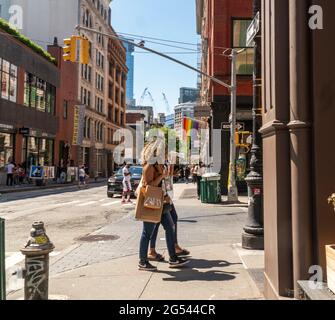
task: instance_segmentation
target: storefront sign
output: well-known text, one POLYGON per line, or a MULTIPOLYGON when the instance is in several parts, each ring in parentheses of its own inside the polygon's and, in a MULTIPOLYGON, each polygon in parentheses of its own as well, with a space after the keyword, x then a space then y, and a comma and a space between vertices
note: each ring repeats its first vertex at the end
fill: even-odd
POLYGON ((0 122, 0 132, 7 132, 5 133, 10 132, 11 134, 14 130, 14 126, 10 125, 2 124, 0 122))
POLYGON ((29 136, 30 134, 30 129, 28 128, 22 127, 24 128, 19 128, 19 134, 26 136, 29 136))
POLYGON ((41 166, 31 166, 30 173, 30 178, 33 179, 40 180, 44 178, 44 168, 41 166))
POLYGON ((75 145, 81 145, 83 141, 84 135, 84 131, 83 133, 84 128, 85 116, 85 108, 84 104, 79 106, 75 106, 74 113, 74 120, 73 135, 73 139, 72 144, 75 145))
POLYGON ((54 179, 55 177, 55 167, 45 166, 31 166, 30 173, 30 178, 32 179, 39 180, 46 179, 44 180, 50 179, 54 179))

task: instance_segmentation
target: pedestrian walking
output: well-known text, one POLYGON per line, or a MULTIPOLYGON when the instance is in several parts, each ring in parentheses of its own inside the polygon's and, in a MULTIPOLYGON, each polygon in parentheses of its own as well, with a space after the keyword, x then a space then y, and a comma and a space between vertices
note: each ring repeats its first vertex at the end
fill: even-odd
MULTIPOLYGON (((175 235, 171 213, 171 200, 167 192, 164 180, 168 177, 168 173, 164 166, 163 162, 159 163, 154 161, 158 155, 166 154, 164 139, 157 138, 148 144, 144 149, 142 153, 143 175, 142 183, 144 187, 148 186, 161 188, 164 196, 163 211, 161 218, 161 223, 165 230, 166 239, 169 256, 169 264, 170 268, 178 268, 183 266, 188 263, 188 260, 178 257, 176 253, 175 242, 175 235)), ((143 222, 143 229, 140 244, 139 258, 140 260, 138 266, 139 270, 148 271, 155 271, 157 268, 150 264, 148 257, 148 252, 150 240, 151 240, 157 224, 149 222, 143 222)), ((140 198, 139 196, 137 202, 140 198)))
MULTIPOLYGON (((178 243, 177 233, 177 229, 178 217, 176 209, 173 203, 173 180, 172 178, 174 174, 174 165, 167 165, 166 168, 168 171, 169 176, 164 180, 170 182, 166 184, 167 186, 167 192, 171 200, 171 208, 170 212, 173 224, 172 226, 174 229, 175 236, 174 241, 175 245, 176 253, 178 257, 186 257, 190 255, 190 252, 187 250, 182 248, 178 243)), ((161 224, 157 224, 154 231, 152 238, 150 242, 149 260, 154 261, 164 261, 165 259, 163 255, 157 253, 156 249, 156 245, 159 228, 161 224)))
POLYGON ((129 169, 130 169, 130 164, 125 164, 122 170, 123 176, 123 190, 122 199, 121 203, 124 204, 128 203, 132 203, 132 201, 130 199, 132 189, 131 182, 131 173, 129 169), (126 200, 127 197, 127 202, 126 200))
POLYGON ((14 182, 13 178, 15 165, 12 161, 9 161, 9 162, 6 166, 5 168, 7 176, 6 185, 9 186, 13 186, 13 182, 14 182))
POLYGON ((86 177, 85 166, 81 166, 79 170, 79 187, 84 186, 86 186, 86 177))

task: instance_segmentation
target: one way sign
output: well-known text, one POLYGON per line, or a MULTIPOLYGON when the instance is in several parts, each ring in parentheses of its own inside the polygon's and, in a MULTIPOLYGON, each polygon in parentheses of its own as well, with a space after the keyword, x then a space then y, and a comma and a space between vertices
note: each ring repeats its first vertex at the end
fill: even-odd
MULTIPOLYGON (((225 131, 230 131, 231 125, 229 122, 223 122, 222 125, 222 130, 225 131)), ((238 123, 240 122, 236 123, 236 127, 237 131, 244 131, 245 129, 245 124, 243 123, 238 123)))

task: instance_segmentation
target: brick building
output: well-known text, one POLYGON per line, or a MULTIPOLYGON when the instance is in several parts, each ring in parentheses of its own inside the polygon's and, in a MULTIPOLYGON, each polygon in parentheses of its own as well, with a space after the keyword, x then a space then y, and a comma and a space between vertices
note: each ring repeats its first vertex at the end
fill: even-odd
POLYGON ((54 45, 48 47, 48 52, 56 59, 60 75, 60 81, 59 90, 57 90, 56 99, 56 116, 58 119, 58 128, 56 136, 55 151, 55 165, 61 168, 79 166, 79 159, 80 151, 79 146, 73 145, 74 131, 74 119, 75 107, 80 105, 80 102, 77 97, 78 89, 78 76, 77 78, 78 66, 76 63, 68 62, 63 61, 63 48, 59 46, 56 38, 54 45))
POLYGON ((14 34, 13 30, 9 33, 7 24, 2 19, 0 26, 1 30, 0 37, 0 73, 1 81, 0 104, 0 177, 2 184, 4 177, 4 166, 11 160, 27 169, 32 165, 46 165, 53 166, 56 162, 55 147, 58 128, 58 121, 56 113, 56 97, 60 84, 60 72, 51 57, 30 42, 29 47, 18 34, 14 34))
MULTIPOLYGON (((246 31, 252 19, 252 0, 196 0, 197 18, 197 31, 202 40, 202 58, 201 67, 204 72, 221 80, 229 84, 231 81, 231 64, 229 59, 222 54, 226 48, 246 48, 246 31)), ((237 67, 237 79, 238 83, 237 96, 237 121, 245 123, 245 130, 252 131, 252 115, 253 95, 252 84, 253 62, 253 49, 248 49, 238 56, 237 67)), ((224 87, 212 82, 207 77, 202 77, 201 86, 200 99, 199 103, 201 108, 209 107, 211 110, 211 129, 221 130, 223 122, 229 122, 229 117, 231 109, 230 104, 230 92, 224 87)), ((221 178, 222 192, 227 194, 227 188, 229 161, 229 147, 230 133, 222 131, 221 136, 221 178)), ((214 159, 219 158, 217 153, 215 156, 216 148, 212 148, 212 155, 214 159)))

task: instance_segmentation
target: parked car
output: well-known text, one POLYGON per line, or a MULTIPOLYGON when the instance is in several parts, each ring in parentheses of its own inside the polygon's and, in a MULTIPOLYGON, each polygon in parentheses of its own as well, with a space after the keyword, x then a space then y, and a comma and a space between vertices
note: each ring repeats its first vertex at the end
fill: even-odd
MULTIPOLYGON (((123 191, 123 174, 122 169, 119 169, 115 174, 108 179, 108 183, 107 194, 108 197, 113 198, 115 194, 116 195, 122 195, 123 191)), ((140 166, 134 166, 129 169, 131 174, 132 196, 133 196, 135 191, 137 188, 140 182, 142 176, 143 168, 140 166)))

